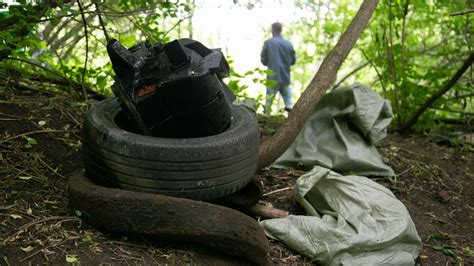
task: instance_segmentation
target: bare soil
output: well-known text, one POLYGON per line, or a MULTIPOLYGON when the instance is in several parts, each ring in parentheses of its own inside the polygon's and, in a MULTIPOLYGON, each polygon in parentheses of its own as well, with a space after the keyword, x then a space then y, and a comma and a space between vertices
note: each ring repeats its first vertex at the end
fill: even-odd
MULTIPOLYGON (((122 265, 135 264, 149 265, 156 264, 240 264, 247 263, 239 258, 226 256, 193 244, 162 240, 158 241, 140 236, 111 234, 99 231, 81 219, 81 213, 68 207, 66 189, 68 177, 76 170, 82 167, 80 148, 81 120, 87 107, 66 96, 44 94, 34 91, 15 91, 0 93, 0 265, 11 265, 48 264, 61 265, 70 263, 122 265)), ((418 261, 421 265, 474 264, 473 252, 474 180, 474 157, 471 146, 449 141, 450 146, 437 144, 427 135, 402 136, 391 134, 379 144, 379 150, 399 176, 394 183, 384 178, 373 178, 377 181, 390 188, 407 207, 416 225, 424 246, 418 261)), ((266 169, 256 176, 263 186, 264 193, 270 193, 262 199, 275 207, 287 210, 294 214, 304 214, 303 210, 294 202, 291 189, 295 180, 305 172, 297 170, 266 169)), ((277 242, 272 242, 268 257, 273 264, 311 264, 310 260, 292 251, 277 242)), ((279 124, 278 119, 261 118, 263 136, 271 134, 279 124)))

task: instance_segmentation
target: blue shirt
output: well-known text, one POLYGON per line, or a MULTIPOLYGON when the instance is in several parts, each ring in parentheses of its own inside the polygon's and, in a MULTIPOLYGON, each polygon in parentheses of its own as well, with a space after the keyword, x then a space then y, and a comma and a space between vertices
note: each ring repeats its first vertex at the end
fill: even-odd
POLYGON ((273 75, 268 75, 268 79, 274 80, 279 82, 290 83, 290 66, 295 64, 296 60, 295 56, 295 52, 291 43, 280 36, 275 36, 263 42, 265 43, 261 52, 261 62, 270 69, 273 73, 273 75))

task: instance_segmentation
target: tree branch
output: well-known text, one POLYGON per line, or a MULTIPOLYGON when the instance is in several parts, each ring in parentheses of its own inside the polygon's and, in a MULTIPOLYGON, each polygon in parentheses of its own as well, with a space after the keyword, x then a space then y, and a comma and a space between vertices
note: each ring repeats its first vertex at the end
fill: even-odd
POLYGON ((184 20, 192 18, 192 15, 182 18, 176 23, 167 31, 164 34, 162 38, 164 39, 174 28, 181 24, 184 20))
POLYGON ((81 82, 83 93, 84 99, 87 103, 87 95, 86 90, 84 85, 88 59, 89 45, 87 27, 87 21, 85 17, 83 8, 81 3, 80 0, 77 0, 78 5, 80 10, 84 28, 84 31, 86 43, 86 49, 84 65, 82 73, 82 78, 81 82))
POLYGON ((97 15, 99 19, 99 22, 104 33, 106 40, 107 44, 110 39, 109 35, 105 26, 105 24, 100 13, 100 6, 96 3, 98 2, 94 1, 94 4, 96 8, 97 15))
MULTIPOLYGON (((100 14, 116 18, 121 18, 127 16, 132 16, 135 14, 151 14, 155 13, 155 8, 150 8, 152 9, 147 9, 135 10, 119 12, 120 11, 109 12, 101 11, 100 14)), ((38 22, 43 22, 50 21, 54 19, 70 18, 78 15, 75 11, 70 11, 74 13, 58 16, 51 18, 49 18, 38 20, 38 22)), ((84 14, 93 14, 98 13, 95 11, 85 11, 84 14)), ((90 5, 85 7, 86 10, 90 5)))
MULTIPOLYGON (((50 44, 50 48, 51 50, 55 50, 62 46, 65 43, 72 37, 75 35, 79 34, 78 31, 85 26, 83 26, 83 23, 79 22, 71 28, 72 29, 67 30, 61 38, 57 39, 53 42, 51 39, 50 44)), ((93 18, 93 16, 89 16, 86 18, 86 22, 88 22, 92 20, 93 18)), ((59 30, 55 32, 59 33, 61 31, 59 30)))
POLYGON ((459 79, 466 71, 472 64, 474 60, 474 53, 471 53, 464 62, 462 66, 457 71, 451 79, 441 88, 428 99, 426 101, 415 113, 407 123, 399 128, 397 131, 401 133, 407 132, 417 121, 420 116, 439 98, 443 95, 450 89, 454 86, 459 79))
POLYGON ((17 58, 7 57, 6 60, 10 60, 22 62, 29 64, 42 69, 65 80, 68 80, 67 77, 66 77, 60 73, 47 68, 41 65, 34 62, 33 62, 26 60, 17 58))
POLYGON ((340 81, 335 84, 331 90, 334 90, 342 84, 345 80, 359 71, 371 63, 369 62, 365 62, 365 63, 357 67, 353 70, 344 76, 340 81))
POLYGON ((449 16, 456 16, 463 15, 467 14, 472 13, 474 12, 474 9, 468 9, 468 10, 456 12, 450 13, 449 16))
POLYGON ((380 72, 373 62, 368 56, 365 51, 361 48, 359 46, 359 49, 364 57, 366 58, 371 66, 375 71, 378 77, 381 84, 381 85, 384 95, 385 99, 387 96, 387 91, 385 85, 384 79, 380 72))
MULTIPOLYGON (((26 63, 39 68, 56 76, 60 78, 61 79, 54 79, 41 76, 35 76, 28 78, 31 80, 42 82, 46 82, 62 86, 67 86, 72 88, 76 91, 80 90, 83 87, 79 83, 75 81, 68 78, 64 75, 59 72, 49 69, 38 64, 37 63, 22 59, 16 58, 8 57, 4 60, 12 60, 21 62, 26 63)), ((95 98, 99 98, 103 96, 94 91, 90 88, 86 87, 86 91, 95 98)))
POLYGON ((464 94, 456 96, 453 98, 460 99, 465 98, 469 98, 474 96, 474 92, 472 93, 464 94))
POLYGON ((274 135, 261 144, 260 149, 259 164, 258 168, 260 169, 271 164, 277 158, 290 146, 302 128, 314 109, 316 105, 329 87, 334 79, 340 66, 355 44, 360 35, 367 25, 379 1, 377 0, 364 0, 358 12, 344 33, 343 33, 335 46, 322 63, 320 68, 290 113, 288 118, 274 135))
POLYGON ((462 114, 463 115, 473 116, 474 114, 474 112, 460 111, 458 110, 444 109, 436 107, 430 106, 429 109, 432 109, 446 112, 462 114))

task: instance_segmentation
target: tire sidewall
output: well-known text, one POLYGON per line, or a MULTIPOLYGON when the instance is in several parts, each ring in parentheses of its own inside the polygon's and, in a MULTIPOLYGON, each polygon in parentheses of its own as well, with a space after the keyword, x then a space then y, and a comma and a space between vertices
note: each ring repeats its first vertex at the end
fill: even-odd
POLYGON ((135 157, 139 159, 150 160, 158 158, 162 161, 188 162, 201 161, 216 160, 228 157, 232 157, 246 151, 251 147, 258 147, 259 139, 258 123, 253 113, 245 108, 240 106, 233 106, 233 116, 231 124, 228 129, 222 133, 212 136, 196 138, 164 138, 141 135, 127 131, 119 127, 115 122, 115 118, 121 110, 117 98, 110 98, 96 104, 91 108, 86 117, 83 129, 83 137, 85 141, 91 141, 93 145, 126 156, 135 157))

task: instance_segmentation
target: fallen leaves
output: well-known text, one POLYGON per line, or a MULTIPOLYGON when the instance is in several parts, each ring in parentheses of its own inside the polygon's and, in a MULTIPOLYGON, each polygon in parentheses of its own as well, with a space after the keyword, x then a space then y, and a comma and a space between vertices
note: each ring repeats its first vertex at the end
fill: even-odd
POLYGON ((11 214, 10 217, 14 219, 21 219, 24 218, 20 215, 15 214, 11 214))
POLYGON ((76 255, 66 255, 66 262, 71 263, 79 263, 80 261, 79 262, 79 257, 76 255))
POLYGON ((31 246, 26 246, 28 247, 21 247, 20 249, 25 252, 27 253, 32 251, 33 250, 35 249, 31 246))

